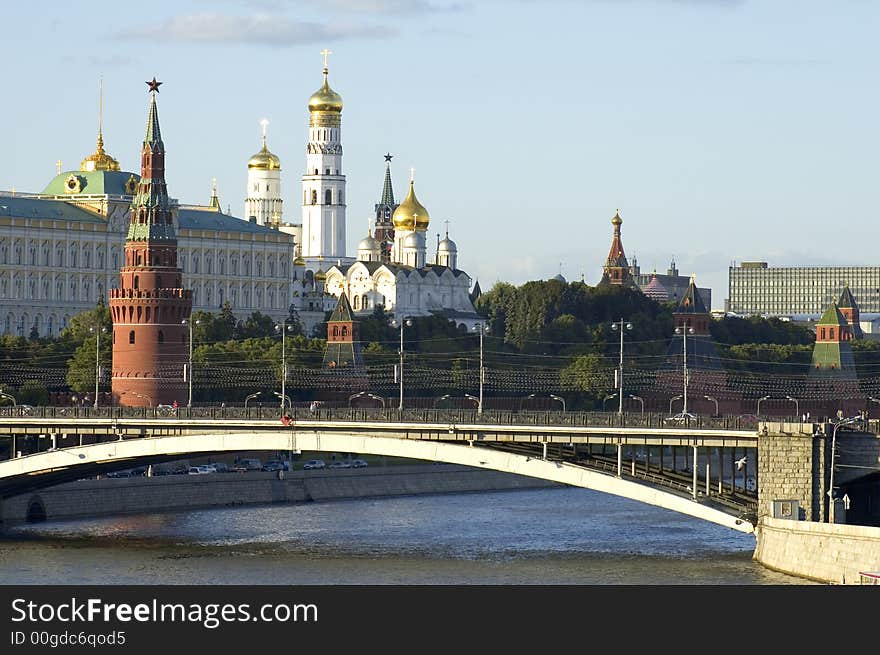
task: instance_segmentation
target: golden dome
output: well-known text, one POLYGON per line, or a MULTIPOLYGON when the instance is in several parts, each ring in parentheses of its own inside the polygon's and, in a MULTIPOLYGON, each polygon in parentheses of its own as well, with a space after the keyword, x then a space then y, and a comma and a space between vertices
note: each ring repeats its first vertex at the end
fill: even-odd
POLYGON ((315 273, 314 278, 317 281, 322 281, 326 279, 326 274, 323 270, 319 268, 317 272, 315 273))
POLYGON ((118 161, 104 151, 102 134, 99 132, 98 137, 96 151, 82 161, 80 170, 83 172, 98 171, 120 171, 120 166, 118 161))
POLYGON ((611 221, 613 226, 618 226, 622 224, 622 220, 620 216, 619 215, 619 210, 617 210, 614 217, 613 217, 611 221))
POLYGON ((417 201, 414 191, 414 182, 411 180, 409 193, 406 198, 397 208, 394 212, 392 219, 393 223, 395 229, 422 231, 427 231, 430 219, 428 211, 417 201))
POLYGON ((275 155, 269 151, 264 140, 261 150, 250 158, 248 162, 248 169, 263 169, 272 170, 281 168, 280 159, 275 155))
POLYGON ((308 107, 310 112, 341 112, 343 107, 342 97, 329 87, 327 76, 329 71, 325 67, 323 73, 324 79, 322 87, 311 96, 309 100, 308 107))
POLYGON ((306 263, 302 256, 297 256, 294 260, 293 264, 295 265, 293 266, 305 266, 306 263))

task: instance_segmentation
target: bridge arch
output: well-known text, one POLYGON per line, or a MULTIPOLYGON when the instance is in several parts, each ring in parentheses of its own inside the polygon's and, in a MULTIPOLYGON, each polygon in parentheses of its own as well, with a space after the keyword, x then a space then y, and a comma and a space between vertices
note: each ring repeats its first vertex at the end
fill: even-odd
POLYGON ((266 450, 289 451, 345 452, 416 459, 469 466, 528 476, 628 498, 718 524, 745 533, 755 532, 752 523, 683 495, 564 462, 481 447, 473 442, 469 445, 439 441, 368 435, 354 432, 311 430, 295 427, 258 432, 230 432, 163 436, 115 441, 65 448, 0 462, 0 487, 4 497, 30 491, 100 472, 212 453, 266 450))

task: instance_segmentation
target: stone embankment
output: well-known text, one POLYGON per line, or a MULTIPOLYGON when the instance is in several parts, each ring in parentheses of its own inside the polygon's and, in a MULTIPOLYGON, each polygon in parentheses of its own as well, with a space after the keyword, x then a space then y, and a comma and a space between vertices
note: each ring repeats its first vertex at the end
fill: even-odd
POLYGON ((552 487, 555 483, 528 477, 455 465, 402 465, 356 469, 319 470, 284 472, 280 477, 278 472, 217 473, 204 475, 177 475, 77 481, 6 499, 3 503, 3 524, 11 525, 32 521, 171 511, 276 503, 286 503, 423 494, 470 492, 552 487))

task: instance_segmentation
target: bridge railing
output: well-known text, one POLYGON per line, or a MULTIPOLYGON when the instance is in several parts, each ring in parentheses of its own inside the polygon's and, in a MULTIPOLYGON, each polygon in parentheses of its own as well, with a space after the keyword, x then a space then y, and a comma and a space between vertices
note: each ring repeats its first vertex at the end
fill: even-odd
MULTIPOLYGON (((404 422, 413 423, 531 425, 619 427, 714 429, 755 429, 758 422, 754 416, 696 416, 692 418, 671 417, 664 413, 559 411, 511 410, 486 410, 480 413, 473 409, 421 408, 404 409, 388 408, 319 407, 314 409, 295 407, 286 412, 294 421, 305 420, 365 422, 404 422)), ((227 420, 280 420, 281 413, 278 407, 203 406, 171 408, 128 407, 112 406, 61 407, 51 406, 39 407, 20 406, 0 408, 0 417, 75 419, 117 419, 130 418, 161 419, 166 418, 227 420)))

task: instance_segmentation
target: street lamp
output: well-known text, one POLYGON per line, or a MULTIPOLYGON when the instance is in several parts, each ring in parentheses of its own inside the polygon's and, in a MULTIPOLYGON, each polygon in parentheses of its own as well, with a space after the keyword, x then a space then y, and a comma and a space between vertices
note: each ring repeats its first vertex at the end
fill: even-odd
POLYGON ((94 332, 96 336, 95 384, 95 389, 94 408, 97 409, 99 400, 99 385, 101 368, 100 365, 100 334, 107 331, 105 327, 94 326, 89 328, 89 332, 94 332))
POLYGON ((412 326, 412 320, 402 316, 400 320, 395 319, 390 323, 395 327, 399 327, 400 333, 399 362, 399 383, 400 387, 399 394, 399 411, 403 411, 403 367, 404 357, 403 340, 404 326, 412 326))
POLYGON ((681 326, 675 328, 675 334, 682 334, 683 340, 683 403, 682 414, 686 415, 688 410, 687 405, 688 375, 687 364, 687 342, 686 338, 688 333, 694 334, 694 329, 688 326, 687 321, 684 321, 681 326))
POLYGON ((192 321, 191 318, 184 318, 181 322, 189 327, 189 353, 187 373, 188 385, 188 399, 187 406, 189 409, 192 405, 193 373, 193 323, 197 325, 201 324, 201 320, 192 321))
POLYGON ((483 402, 483 388, 485 375, 485 371, 483 363, 484 359, 483 337, 485 333, 489 333, 489 327, 483 323, 478 323, 473 326, 472 330, 479 333, 480 354, 479 377, 479 396, 477 408, 478 414, 482 414, 483 402))
POLYGON ((831 469, 830 472, 829 489, 826 494, 829 496, 829 504, 828 523, 835 523, 834 508, 834 477, 836 453, 836 433, 840 425, 851 424, 859 420, 860 416, 855 416, 838 420, 834 425, 832 436, 831 469))
POLYGON ((258 391, 254 393, 249 395, 245 398, 245 403, 244 405, 246 409, 247 407, 248 401, 257 397, 261 395, 262 391, 258 391))
MULTIPOLYGON (((630 394, 629 398, 636 400, 640 402, 641 410, 642 415, 644 412, 644 399, 638 396, 630 394)), ((670 412, 671 414, 671 409, 670 412)))
POLYGON ((549 394, 550 398, 557 401, 561 403, 562 407, 562 411, 565 412, 566 410, 566 406, 564 398, 561 397, 557 395, 549 394))
POLYGON ((623 409, 624 388, 623 385, 623 358, 624 332, 628 330, 632 331, 632 322, 624 322, 621 317, 620 321, 611 323, 612 330, 620 330, 620 341, 619 362, 617 386, 619 393, 619 403, 618 414, 623 414, 623 409))
POLYGON ((287 408, 291 407, 292 404, 289 396, 283 394, 276 391, 272 391, 275 396, 280 398, 281 402, 281 410, 283 411, 285 407, 285 401, 287 404, 287 408))
POLYGON ((672 414, 672 406, 673 402, 682 398, 681 394, 670 399, 669 408, 669 414, 672 414))
POLYGON ((603 400, 603 411, 605 411, 606 405, 607 400, 608 400, 617 396, 619 394, 615 393, 614 394, 606 395, 603 400))
POLYGON ((4 392, 0 389, 0 397, 6 398, 12 400, 14 409, 16 406, 17 408, 17 403, 15 397, 8 393, 4 392))
POLYGON ((362 391, 357 393, 353 394, 348 398, 349 406, 350 407, 353 400, 357 398, 363 397, 367 397, 381 402, 384 409, 385 403, 383 398, 375 394, 370 393, 365 391, 362 391))
POLYGON ((482 403, 480 399, 470 394, 464 394, 464 397, 473 401, 478 404, 477 405, 478 413, 481 413, 481 407, 482 403))
POLYGON ((713 397, 706 395, 703 397, 708 400, 713 401, 715 405, 715 416, 719 416, 719 408, 717 399, 713 397))
POLYGON ((285 317, 280 324, 275 324, 275 330, 281 332, 282 342, 282 378, 281 383, 282 387, 280 396, 281 400, 281 410, 284 411, 284 404, 286 396, 286 379, 287 375, 286 356, 286 332, 292 328, 292 326, 287 325, 285 317))
POLYGON ((786 395, 785 398, 795 403, 795 417, 800 416, 799 407, 799 400, 789 395, 786 395))
POLYGON ((760 408, 761 402, 765 400, 770 399, 771 395, 766 395, 758 399, 757 404, 757 408, 756 412, 759 417, 760 417, 761 413, 760 412, 760 408))

